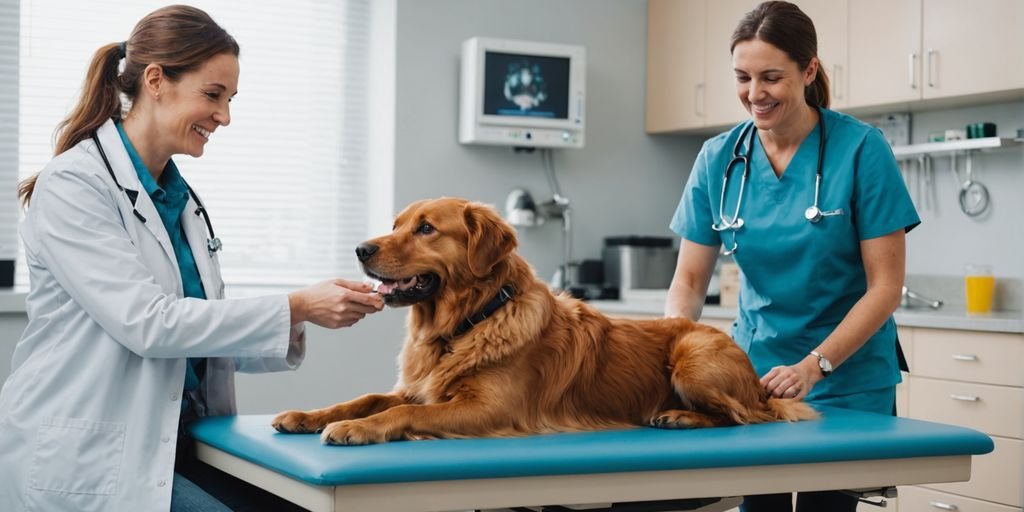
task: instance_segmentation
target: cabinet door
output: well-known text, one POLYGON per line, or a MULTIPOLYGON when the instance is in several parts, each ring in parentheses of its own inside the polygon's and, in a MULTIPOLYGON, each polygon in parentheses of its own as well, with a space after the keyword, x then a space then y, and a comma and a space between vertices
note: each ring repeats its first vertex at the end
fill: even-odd
POLYGON ((924 90, 924 98, 939 98, 1024 88, 1024 29, 1024 2, 1017 0, 981 0, 970 2, 959 0, 925 0, 923 10, 924 90))
POLYGON ((855 42, 849 46, 848 100, 847 107, 878 105, 916 100, 921 99, 921 5, 919 0, 856 0, 849 3, 849 40, 855 42))
POLYGON ((706 21, 705 99, 706 111, 705 122, 706 126, 721 127, 733 125, 749 118, 736 93, 736 83, 730 48, 731 36, 742 16, 756 6, 760 2, 752 0, 713 0, 708 2, 706 21))
POLYGON ((704 23, 705 13, 704 0, 648 0, 648 34, 646 118, 646 133, 664 133, 703 126, 703 95, 700 89, 703 85, 704 61, 704 23))
POLYGON ((847 97, 846 91, 848 80, 848 27, 847 0, 799 0, 794 1, 814 23, 818 41, 818 56, 830 81, 831 97, 831 108, 840 109, 846 105, 847 97))

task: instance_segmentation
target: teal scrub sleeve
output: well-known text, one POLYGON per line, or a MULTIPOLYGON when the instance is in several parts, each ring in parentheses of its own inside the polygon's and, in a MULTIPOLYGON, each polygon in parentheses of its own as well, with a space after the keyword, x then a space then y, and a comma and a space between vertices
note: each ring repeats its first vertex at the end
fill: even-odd
POLYGON ((691 171, 679 203, 670 224, 670 229, 683 238, 689 241, 708 246, 718 246, 721 242, 720 235, 711 228, 713 221, 710 197, 707 157, 708 145, 705 144, 698 156, 691 171))
POLYGON ((901 228, 908 232, 918 225, 921 221, 907 189, 899 168, 891 149, 881 132, 875 128, 868 132, 857 156, 855 171, 855 198, 853 202, 853 216, 859 239, 864 240, 880 237, 891 233, 901 228))

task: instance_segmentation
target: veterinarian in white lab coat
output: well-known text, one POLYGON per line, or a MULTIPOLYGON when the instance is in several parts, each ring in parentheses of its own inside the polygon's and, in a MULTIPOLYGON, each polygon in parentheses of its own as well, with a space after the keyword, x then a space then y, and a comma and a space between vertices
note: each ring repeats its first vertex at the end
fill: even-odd
POLYGON ((91 64, 80 101, 59 130, 57 156, 39 174, 23 183, 19 191, 28 209, 22 231, 32 286, 27 300, 28 326, 13 355, 12 372, 0 392, 0 511, 68 511, 225 510, 233 491, 263 499, 258 490, 216 489, 218 500, 199 487, 212 483, 205 478, 193 482, 182 476, 182 456, 176 457, 182 418, 235 414, 234 371, 261 372, 296 369, 305 354, 304 320, 331 328, 348 326, 384 306, 365 284, 332 280, 289 294, 222 301, 224 285, 200 199, 188 188, 170 157, 175 154, 201 155, 213 131, 230 123, 229 100, 238 88, 238 43, 201 10, 174 5, 157 11, 140 21, 127 43, 111 43, 98 50, 91 64), (118 91, 132 99, 131 109, 122 120, 118 91))

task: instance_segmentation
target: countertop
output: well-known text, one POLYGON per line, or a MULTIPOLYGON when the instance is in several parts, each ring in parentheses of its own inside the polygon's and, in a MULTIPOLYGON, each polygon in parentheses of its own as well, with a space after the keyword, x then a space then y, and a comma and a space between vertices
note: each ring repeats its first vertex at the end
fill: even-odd
MULTIPOLYGON (((1019 311, 997 311, 987 315, 968 315, 961 309, 945 306, 936 310, 921 307, 915 308, 900 308, 894 314, 897 325, 902 326, 1012 333, 1024 333, 1024 315, 1019 311)), ((589 302, 603 312, 611 314, 652 315, 661 316, 664 312, 664 299, 638 299, 636 300, 597 300, 589 302)), ((736 308, 711 305, 704 305, 702 318, 732 320, 738 315, 736 308)))
POLYGON ((18 288, 0 288, 0 314, 20 313, 25 314, 25 302, 27 294, 27 290, 23 290, 18 288))

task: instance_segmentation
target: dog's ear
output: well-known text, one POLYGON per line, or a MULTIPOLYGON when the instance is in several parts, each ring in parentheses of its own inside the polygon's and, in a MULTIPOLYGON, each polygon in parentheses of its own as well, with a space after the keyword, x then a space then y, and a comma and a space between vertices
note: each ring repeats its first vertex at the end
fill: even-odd
POLYGON ((464 211, 464 219, 468 234, 468 264, 473 275, 479 278, 485 277, 490 273, 494 266, 508 256, 516 248, 517 242, 515 232, 499 215, 493 208, 477 203, 468 203, 464 211))

